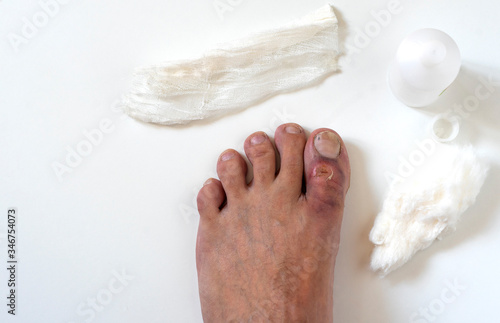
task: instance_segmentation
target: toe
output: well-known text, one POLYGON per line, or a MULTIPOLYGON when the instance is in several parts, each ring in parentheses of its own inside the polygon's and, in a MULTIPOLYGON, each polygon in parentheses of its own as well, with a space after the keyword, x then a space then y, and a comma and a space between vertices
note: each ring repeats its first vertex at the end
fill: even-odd
POLYGON ((266 134, 263 132, 256 132, 247 138, 244 144, 245 152, 253 167, 253 178, 252 185, 268 185, 274 181, 276 169, 276 157, 273 145, 266 134))
POLYGON ((201 218, 208 217, 206 218, 211 218, 219 214, 221 207, 225 199, 225 193, 222 186, 221 181, 211 178, 205 182, 203 187, 200 190, 197 197, 197 205, 199 213, 201 218))
POLYGON ((346 148, 342 140, 338 134, 331 129, 322 128, 314 131, 309 138, 304 152, 306 191, 307 202, 320 210, 329 209, 339 207, 343 209, 345 196, 349 187, 350 179, 350 169, 349 160, 346 148))
POLYGON ((246 181, 246 176, 247 166, 241 155, 236 151, 232 149, 228 149, 220 155, 217 165, 217 172, 228 200, 228 202, 232 199, 238 199, 244 194, 247 188, 246 181))
POLYGON ((305 131, 297 124, 290 123, 288 124, 284 124, 277 128, 275 134, 275 143, 280 155, 280 169, 278 179, 279 183, 293 192, 293 195, 300 196, 302 190, 304 162, 304 147, 306 142, 305 131))

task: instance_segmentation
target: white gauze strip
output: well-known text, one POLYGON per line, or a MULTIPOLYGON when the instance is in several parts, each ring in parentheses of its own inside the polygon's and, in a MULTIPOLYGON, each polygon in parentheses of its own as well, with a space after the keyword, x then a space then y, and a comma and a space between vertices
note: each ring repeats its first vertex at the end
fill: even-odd
POLYGON ((318 83, 338 69, 337 61, 339 52, 337 19, 331 6, 327 5, 300 20, 280 29, 257 34, 249 38, 233 42, 207 53, 200 59, 171 62, 161 65, 140 68, 136 70, 131 91, 124 99, 123 109, 128 115, 143 121, 166 125, 181 124, 221 114, 230 110, 242 109, 259 103, 277 94, 294 91, 318 83))
POLYGON ((398 268, 404 264, 417 252, 430 246, 436 239, 440 239, 449 233, 454 232, 460 216, 468 207, 474 203, 487 174, 487 167, 480 163, 471 147, 459 148, 454 146, 447 154, 430 165, 423 174, 406 179, 404 185, 398 183, 391 185, 382 210, 378 215, 370 234, 370 239, 375 245, 371 260, 371 269, 384 275, 398 268))

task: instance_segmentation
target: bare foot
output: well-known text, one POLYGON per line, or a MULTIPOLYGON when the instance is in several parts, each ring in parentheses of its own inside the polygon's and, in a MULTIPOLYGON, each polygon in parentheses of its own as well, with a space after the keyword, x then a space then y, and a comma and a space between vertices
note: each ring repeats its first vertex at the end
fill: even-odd
POLYGON ((319 129, 314 131, 307 140, 303 129, 297 124, 280 125, 275 134, 275 142, 281 158, 280 167, 277 175, 275 150, 271 141, 264 133, 258 132, 248 137, 244 145, 245 153, 253 166, 254 178, 248 186, 245 180, 247 169, 244 159, 234 149, 226 150, 220 157, 217 164, 217 170, 220 180, 209 179, 198 194, 198 206, 200 217, 196 251, 199 288, 203 318, 207 322, 333 322, 333 285, 335 260, 338 249, 345 196, 349 187, 350 169, 346 148, 338 135, 330 129, 319 129))

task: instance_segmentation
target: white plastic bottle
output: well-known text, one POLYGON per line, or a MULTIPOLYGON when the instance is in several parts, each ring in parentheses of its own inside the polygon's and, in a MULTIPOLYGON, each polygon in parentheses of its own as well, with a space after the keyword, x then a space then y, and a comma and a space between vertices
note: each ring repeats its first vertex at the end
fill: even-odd
POLYGON ((411 107, 422 107, 430 104, 436 100, 448 87, 456 78, 460 69, 461 63, 461 58, 458 46, 450 36, 440 30, 428 28, 418 30, 410 34, 403 40, 398 49, 395 60, 389 70, 388 77, 388 83, 394 95, 402 102, 411 107))

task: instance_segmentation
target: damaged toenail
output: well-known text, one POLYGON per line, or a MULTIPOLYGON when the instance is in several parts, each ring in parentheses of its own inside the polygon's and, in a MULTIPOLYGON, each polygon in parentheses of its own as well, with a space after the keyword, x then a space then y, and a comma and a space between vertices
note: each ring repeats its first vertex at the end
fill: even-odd
POLYGON ((255 145, 263 143, 266 139, 266 136, 263 134, 260 133, 255 135, 251 138, 251 144, 255 145))
POLYGON ((337 158, 340 153, 341 148, 340 141, 338 137, 335 133, 329 131, 325 131, 316 135, 314 139, 314 145, 319 154, 324 157, 329 158, 337 158))
POLYGON ((234 152, 230 151, 225 153, 221 156, 221 161, 226 161, 231 159, 235 156, 234 152))
POLYGON ((298 127, 294 125, 289 125, 285 127, 285 130, 287 133, 298 134, 302 132, 302 130, 298 127))

